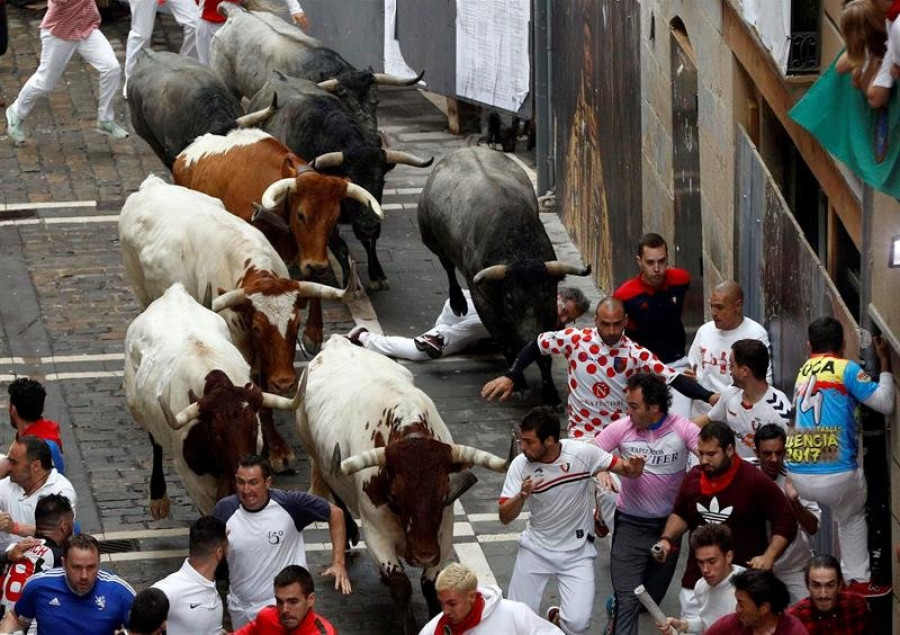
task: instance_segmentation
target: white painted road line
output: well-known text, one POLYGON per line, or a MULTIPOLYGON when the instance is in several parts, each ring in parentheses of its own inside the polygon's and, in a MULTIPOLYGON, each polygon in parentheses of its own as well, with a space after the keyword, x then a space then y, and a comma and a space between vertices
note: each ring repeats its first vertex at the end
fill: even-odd
POLYGON ((483 551, 479 543, 462 543, 453 545, 460 562, 470 569, 476 576, 480 585, 498 585, 497 581, 483 551))
POLYGON ((12 211, 38 209, 82 208, 96 208, 96 201, 75 201, 71 202, 45 202, 27 203, 5 204, 0 204, 0 212, 7 211, 12 211))
POLYGON ((104 223, 109 223, 118 222, 118 215, 98 215, 96 216, 58 217, 27 219, 21 219, 0 221, 0 227, 11 226, 34 225, 44 224, 48 225, 69 224, 104 223))
POLYGON ((153 538, 160 538, 189 536, 189 528, 170 528, 168 529, 149 529, 135 530, 117 531, 95 534, 92 535, 99 541, 128 540, 135 540, 153 538))

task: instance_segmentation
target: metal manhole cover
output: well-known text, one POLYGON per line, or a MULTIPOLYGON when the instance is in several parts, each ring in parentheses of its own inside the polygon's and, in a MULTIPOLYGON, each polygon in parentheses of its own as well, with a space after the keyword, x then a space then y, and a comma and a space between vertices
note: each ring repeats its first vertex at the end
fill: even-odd
POLYGON ((33 209, 18 209, 16 210, 8 210, 0 212, 0 220, 14 220, 36 218, 37 216, 37 210, 33 209))
POLYGON ((99 542, 100 552, 101 554, 124 553, 139 551, 139 544, 137 540, 108 540, 99 542))

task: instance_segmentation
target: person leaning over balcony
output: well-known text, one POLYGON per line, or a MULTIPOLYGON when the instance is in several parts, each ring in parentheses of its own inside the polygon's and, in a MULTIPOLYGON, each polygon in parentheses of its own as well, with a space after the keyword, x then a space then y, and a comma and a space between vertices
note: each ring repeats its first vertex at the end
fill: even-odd
POLYGON ((837 61, 835 68, 839 73, 851 73, 854 86, 863 92, 871 108, 880 108, 886 104, 890 97, 894 81, 892 74, 892 46, 889 41, 887 27, 892 27, 897 15, 892 0, 855 0, 846 2, 840 20, 840 25, 846 48, 837 61))

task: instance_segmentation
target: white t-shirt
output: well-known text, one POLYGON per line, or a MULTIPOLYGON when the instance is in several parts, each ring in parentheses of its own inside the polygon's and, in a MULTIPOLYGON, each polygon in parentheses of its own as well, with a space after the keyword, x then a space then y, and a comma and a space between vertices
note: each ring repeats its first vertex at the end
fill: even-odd
POLYGON ((699 608, 699 617, 688 618, 688 633, 702 633, 723 616, 733 613, 735 609, 735 598, 732 578, 739 573, 743 572, 745 568, 738 565, 732 565, 732 573, 724 580, 714 587, 710 587, 708 583, 701 577, 695 585, 694 591, 699 608))
POLYGON ((229 611, 233 613, 249 613, 252 617, 266 605, 275 604, 273 579, 286 565, 295 564, 307 567, 302 529, 313 522, 329 520, 331 507, 324 499, 302 492, 271 489, 269 502, 263 509, 251 512, 241 506, 235 494, 217 502, 213 515, 225 522, 228 531, 229 547, 227 558, 229 568, 230 590, 227 598, 229 611))
MULTIPOLYGON (((485 587, 479 587, 478 592, 485 598, 485 604, 480 622, 474 627, 465 631, 465 635, 558 635, 564 632, 551 623, 541 618, 523 603, 509 600, 503 598, 499 587, 492 585, 485 587)), ((434 635, 443 614, 438 614, 421 629, 419 635, 434 635)))
POLYGON ((186 558, 180 569, 152 585, 164 592, 170 603, 166 632, 170 635, 222 635, 223 606, 214 581, 207 579, 197 572, 186 558))
MULTIPOLYGON (((755 339, 760 341, 770 350, 770 343, 767 332, 760 324, 748 317, 744 317, 740 325, 733 330, 718 330, 713 321, 705 323, 698 329, 688 355, 689 363, 695 368, 697 381, 705 388, 716 393, 722 393, 727 387, 732 385, 729 363, 732 343, 744 339, 755 339)), ((694 400, 692 416, 708 413, 711 408, 708 404, 694 400)), ((767 380, 771 385, 773 378, 771 358, 767 374, 767 380)))
POLYGON ((569 388, 567 412, 568 416, 568 434, 570 438, 588 440, 598 435, 603 428, 626 415, 625 387, 630 376, 640 372, 657 373, 664 377, 667 385, 675 379, 678 373, 662 363, 653 353, 624 336, 612 347, 603 342, 595 328, 582 329, 569 327, 562 330, 542 333, 536 339, 542 355, 562 355, 568 360, 567 376, 569 388))
MULTIPOLYGON (((0 480, 0 509, 7 511, 15 523, 34 525, 35 520, 34 512, 38 501, 41 497, 51 494, 60 494, 66 497, 70 502, 73 510, 76 509, 77 499, 73 486, 67 478, 52 468, 44 484, 29 496, 25 496, 23 488, 11 481, 10 477, 6 477, 0 480)), ((21 536, 0 531, 0 549, 5 549, 10 545, 21 540, 21 536)))
POLYGON ((743 390, 735 386, 730 386, 723 391, 718 402, 708 413, 710 420, 724 422, 729 426, 736 436, 736 450, 741 458, 752 460, 756 458, 754 440, 756 431, 765 424, 772 423, 778 424, 786 431, 791 422, 792 402, 782 391, 770 386, 762 399, 748 407, 743 400, 743 390))
POLYGON ((562 447, 558 458, 552 463, 530 462, 523 453, 515 458, 508 469, 500 499, 501 503, 515 496, 520 492, 523 481, 530 476, 535 486, 527 501, 530 512, 530 518, 522 536, 521 546, 535 550, 570 551, 582 547, 589 534, 593 536, 593 473, 611 467, 617 460, 613 455, 591 444, 565 439, 560 442, 562 447))
MULTIPOLYGON (((775 563, 772 571, 777 577, 781 574, 794 573, 803 570, 813 554, 809 545, 808 534, 799 526, 797 533, 794 539, 775 563)), ((819 505, 814 501, 799 498, 799 501, 804 508, 820 519, 821 513, 819 505)), ((786 476, 782 473, 775 481, 781 490, 785 491, 786 476)))

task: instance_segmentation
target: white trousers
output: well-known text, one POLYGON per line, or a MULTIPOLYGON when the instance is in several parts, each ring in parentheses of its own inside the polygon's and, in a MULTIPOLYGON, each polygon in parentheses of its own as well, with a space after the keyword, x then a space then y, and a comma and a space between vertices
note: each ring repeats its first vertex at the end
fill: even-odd
POLYGON ((359 340, 363 347, 374 352, 399 359, 404 359, 414 361, 426 361, 431 358, 424 352, 417 349, 413 338, 397 336, 392 336, 369 332, 360 334, 359 340))
MULTIPOLYGON (((136 55, 139 50, 149 46, 152 35, 158 4, 158 0, 130 0, 131 18, 131 28, 127 37, 125 72, 126 79, 130 76, 136 61, 136 55)), ((198 60, 197 47, 197 30, 199 19, 199 9, 193 0, 165 0, 176 21, 183 28, 183 41, 180 53, 198 60)))
POLYGON ((790 477, 799 496, 828 506, 831 510, 834 518, 837 523, 843 575, 848 584, 852 581, 869 582, 871 576, 868 546, 868 530, 865 515, 865 505, 867 498, 867 487, 862 468, 856 470, 830 474, 808 474, 790 473, 790 477))
POLYGON ((777 572, 776 577, 783 582, 789 591, 790 599, 790 606, 809 596, 809 592, 805 583, 805 573, 802 569, 800 570, 785 572, 777 572))
POLYGON ((55 37, 47 29, 41 29, 41 54, 38 68, 21 89, 17 98, 10 107, 20 119, 25 119, 31 111, 37 99, 51 92, 60 78, 73 54, 77 51, 81 57, 99 72, 99 96, 98 119, 104 121, 112 120, 114 116, 112 102, 121 82, 121 68, 109 42, 99 29, 93 30, 89 36, 82 40, 65 40, 55 37))
POLYGON ((209 56, 211 41, 214 35, 224 26, 224 22, 218 23, 209 21, 199 18, 196 36, 196 40, 197 58, 200 63, 207 66, 209 65, 209 56))
POLYGON ((560 628, 569 635, 580 635, 588 632, 593 607, 595 586, 594 575, 594 561, 596 550, 593 544, 586 541, 582 547, 569 552, 548 552, 541 554, 521 545, 518 551, 508 591, 508 599, 522 602, 539 615, 541 600, 546 586, 551 576, 557 576, 560 596, 560 628))

